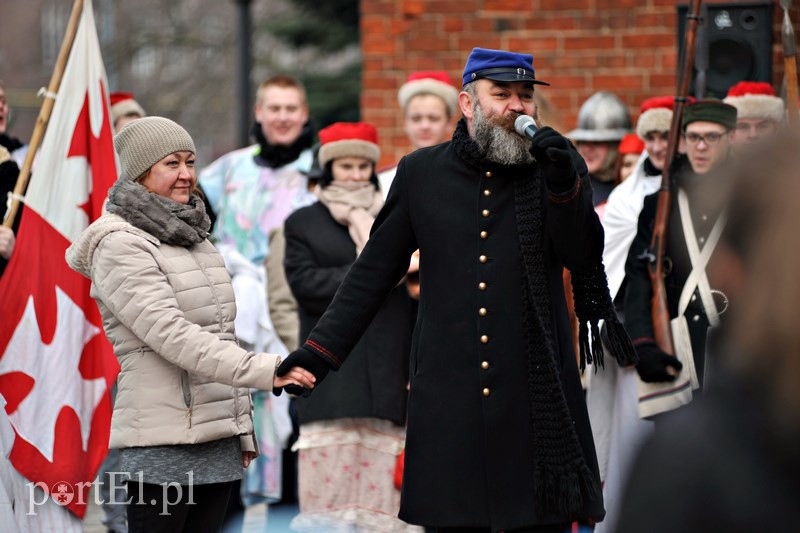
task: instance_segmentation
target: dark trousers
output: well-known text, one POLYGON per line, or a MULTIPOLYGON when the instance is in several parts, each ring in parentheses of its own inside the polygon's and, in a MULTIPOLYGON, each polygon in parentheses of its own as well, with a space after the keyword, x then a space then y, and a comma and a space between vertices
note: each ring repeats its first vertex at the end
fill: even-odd
POLYGON ((229 496, 233 482, 187 486, 151 484, 128 481, 128 497, 131 501, 127 504, 128 533, 141 533, 159 532, 170 533, 183 531, 188 532, 221 532, 229 496))

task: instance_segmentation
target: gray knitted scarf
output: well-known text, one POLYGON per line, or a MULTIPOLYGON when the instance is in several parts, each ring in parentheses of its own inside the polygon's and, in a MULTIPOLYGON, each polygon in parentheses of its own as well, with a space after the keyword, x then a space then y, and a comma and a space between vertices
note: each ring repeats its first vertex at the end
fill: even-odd
POLYGON ((177 246, 188 247, 201 242, 207 238, 211 220, 206 213, 203 201, 197 194, 192 194, 188 203, 183 204, 149 191, 142 185, 124 178, 117 180, 109 191, 107 207, 108 211, 118 215, 134 226, 149 233, 165 243, 177 246))

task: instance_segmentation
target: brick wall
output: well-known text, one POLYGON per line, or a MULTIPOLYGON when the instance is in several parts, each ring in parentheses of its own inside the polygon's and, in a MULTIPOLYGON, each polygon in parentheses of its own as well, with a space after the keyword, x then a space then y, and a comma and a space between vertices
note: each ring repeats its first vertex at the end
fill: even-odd
MULTIPOLYGON (((397 90, 411 71, 445 69, 458 84, 465 60, 473 46, 532 52, 537 76, 553 84, 540 90, 553 106, 549 122, 565 131, 576 126, 578 108, 586 98, 598 90, 611 90, 627 103, 635 120, 643 98, 674 93, 677 58, 676 34, 677 12, 678 0, 361 0, 361 31, 363 58, 362 118, 378 127, 383 151, 382 164, 394 163, 409 150, 396 97, 397 90)), ((783 76, 783 64, 780 49, 780 23, 782 11, 775 2, 773 86, 779 87, 783 76)), ((797 26, 800 10, 794 8, 791 15, 797 26)))

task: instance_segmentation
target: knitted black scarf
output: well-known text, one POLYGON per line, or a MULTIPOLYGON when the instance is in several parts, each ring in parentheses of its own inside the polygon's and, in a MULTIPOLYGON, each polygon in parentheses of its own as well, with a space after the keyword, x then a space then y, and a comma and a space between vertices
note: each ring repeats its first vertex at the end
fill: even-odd
POLYGON ((313 129, 311 121, 307 121, 304 125, 300 135, 296 141, 290 145, 282 145, 270 144, 264 135, 261 124, 256 121, 252 126, 250 132, 259 145, 260 149, 255 158, 257 164, 271 168, 279 168, 298 159, 302 151, 311 147, 314 139, 313 129))
MULTIPOLYGON (((529 402, 533 440, 532 451, 535 467, 534 478, 537 503, 543 514, 555 516, 564 521, 571 521, 579 517, 586 498, 597 498, 598 485, 585 460, 562 388, 552 335, 550 291, 545 264, 543 201, 546 189, 535 165, 507 168, 515 178, 514 196, 524 287, 522 292, 526 355, 528 364, 529 402)), ((613 309, 601 257, 599 257, 591 272, 572 273, 576 313, 580 322, 581 370, 589 358, 602 367, 603 350, 599 337, 598 321, 605 319, 609 329, 610 347, 622 366, 636 362, 636 354, 613 309), (592 333, 592 345, 588 345, 590 328, 592 333)), ((453 136, 453 146, 459 157, 480 168, 488 164, 475 142, 468 134, 466 123, 462 118, 453 136)))

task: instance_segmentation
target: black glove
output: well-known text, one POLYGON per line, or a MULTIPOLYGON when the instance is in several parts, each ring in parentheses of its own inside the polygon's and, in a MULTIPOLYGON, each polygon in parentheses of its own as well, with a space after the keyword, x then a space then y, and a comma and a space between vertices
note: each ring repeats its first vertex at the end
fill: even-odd
MULTIPOLYGON (((319 386, 331 368, 326 361, 316 354, 303 346, 291 353, 287 358, 282 361, 277 370, 276 374, 280 377, 284 376, 294 367, 301 367, 310 372, 314 375, 316 379, 315 386, 319 386)), ((312 390, 293 384, 284 387, 288 393, 304 397, 310 396, 312 390)))
POLYGON ((682 363, 675 357, 664 352, 657 346, 655 342, 645 342, 635 346, 639 360, 636 369, 641 379, 646 382, 674 382, 677 376, 673 375, 668 372, 668 367, 671 367, 678 371, 682 370, 682 363))
POLYGON ((569 140, 550 127, 545 127, 538 130, 532 139, 532 144, 529 150, 531 154, 536 160, 547 183, 548 188, 552 193, 560 194, 569 191, 574 185, 577 178, 577 171, 573 159, 574 150, 571 146, 569 140))

